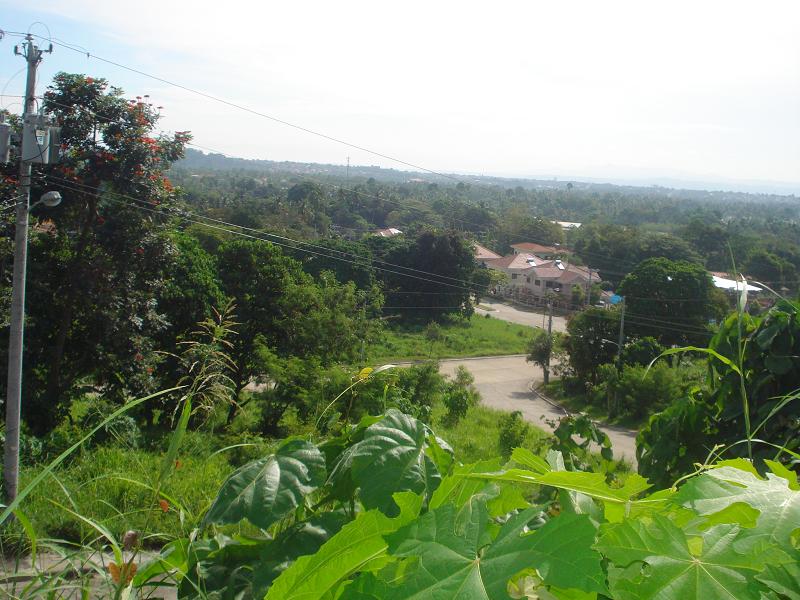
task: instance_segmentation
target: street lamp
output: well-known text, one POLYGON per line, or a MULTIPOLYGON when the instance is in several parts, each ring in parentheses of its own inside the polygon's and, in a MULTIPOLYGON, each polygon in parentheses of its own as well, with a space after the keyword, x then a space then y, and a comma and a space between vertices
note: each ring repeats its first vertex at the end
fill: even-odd
POLYGON ((31 209, 35 207, 40 204, 42 204, 49 208, 53 208, 61 203, 62 198, 61 194, 57 191, 48 191, 43 194, 38 201, 31 205, 31 209))

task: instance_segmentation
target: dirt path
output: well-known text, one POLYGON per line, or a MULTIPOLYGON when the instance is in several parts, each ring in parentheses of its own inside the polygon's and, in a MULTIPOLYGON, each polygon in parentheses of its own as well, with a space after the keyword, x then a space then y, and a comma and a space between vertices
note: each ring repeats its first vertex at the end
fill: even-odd
MULTIPOLYGON (((462 365, 470 371, 475 379, 475 385, 482 397, 482 401, 486 406, 507 411, 519 410, 528 421, 547 431, 553 430, 544 420, 557 420, 565 414, 564 410, 553 405, 532 391, 532 386, 541 381, 543 376, 541 369, 528 362, 522 354, 512 356, 486 357, 467 359, 449 359, 440 361, 440 370, 442 374, 453 375, 458 367, 462 365)), ((612 426, 604 426, 600 428, 607 433, 611 439, 615 457, 623 457, 629 462, 635 465, 635 443, 636 431, 612 426)))

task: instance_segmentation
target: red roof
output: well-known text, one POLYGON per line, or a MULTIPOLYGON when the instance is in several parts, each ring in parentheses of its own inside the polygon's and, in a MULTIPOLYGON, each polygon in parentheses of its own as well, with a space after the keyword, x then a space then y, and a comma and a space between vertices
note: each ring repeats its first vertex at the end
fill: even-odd
POLYGON ((516 244, 512 244, 511 247, 519 252, 524 252, 538 254, 555 254, 561 252, 559 249, 551 246, 545 246, 540 244, 528 242, 523 242, 516 244))
POLYGON ((522 253, 506 256, 492 261, 488 264, 493 267, 522 270, 533 268, 537 264, 541 264, 542 260, 530 254, 522 253))
POLYGON ((501 256, 485 247, 475 243, 473 246, 475 258, 478 260, 491 260, 500 259, 501 256))

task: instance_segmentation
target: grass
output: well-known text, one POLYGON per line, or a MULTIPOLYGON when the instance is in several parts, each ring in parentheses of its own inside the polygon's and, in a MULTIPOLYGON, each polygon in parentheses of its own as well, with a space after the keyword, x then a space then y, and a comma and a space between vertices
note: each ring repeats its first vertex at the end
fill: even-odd
MULTIPOLYGON (((152 485, 160 470, 162 457, 160 453, 109 446, 95 448, 78 457, 43 481, 23 503, 22 510, 31 522, 39 537, 60 539, 88 544, 100 534, 90 524, 71 515, 71 511, 103 525, 119 541, 127 530, 159 533, 143 541, 147 547, 159 546, 176 536, 185 535, 207 508, 224 480, 233 468, 222 454, 210 457, 181 453, 179 466, 163 487, 162 498, 166 502, 154 507, 152 485)), ((38 471, 36 467, 23 470, 21 482, 24 486, 38 471)), ((7 538, 6 543, 14 541, 7 538)))
POLYGON ((649 415, 637 419, 629 415, 621 415, 610 420, 605 407, 588 403, 586 395, 582 393, 574 393, 566 392, 558 380, 552 381, 547 385, 542 385, 540 389, 547 396, 572 413, 583 413, 589 416, 592 420, 602 424, 608 424, 633 429, 638 429, 649 419, 649 415))
MULTIPOLYGON (((501 428, 500 423, 502 418, 507 412, 493 409, 480 405, 468 409, 467 415, 454 425, 448 424, 444 418, 445 412, 444 407, 440 404, 436 404, 433 408, 431 419, 431 425, 436 434, 450 444, 454 451, 457 459, 461 462, 467 464, 501 455, 498 443, 501 428)), ((538 453, 550 438, 550 434, 530 424, 525 440, 522 446, 538 453)))
POLYGON ((532 335, 533 328, 492 318, 473 316, 470 320, 452 322, 441 325, 441 339, 432 343, 426 336, 426 325, 392 325, 385 331, 380 342, 368 347, 369 361, 375 364, 408 360, 422 360, 430 358, 453 358, 518 354, 525 353, 528 342, 532 335))
MULTIPOLYGON (((133 449, 114 444, 94 447, 75 455, 41 483, 23 503, 22 510, 33 526, 39 539, 57 539, 91 546, 100 535, 91 524, 76 517, 71 511, 103 526, 119 541, 128 530, 147 532, 148 537, 143 540, 146 547, 155 548, 174 538, 188 535, 210 505, 224 480, 237 466, 268 453, 276 442, 259 438, 243 440, 256 442, 255 446, 219 451, 226 443, 234 444, 235 440, 222 441, 211 433, 189 432, 179 455, 179 464, 163 486, 161 498, 167 502, 154 506, 152 486, 159 474, 163 454, 156 450, 133 449)), ((478 405, 470 408, 466 416, 456 424, 447 423, 442 402, 435 402, 431 417, 432 428, 452 446, 459 461, 469 463, 499 455, 500 422, 504 412, 478 405)), ((5 554, 17 548, 26 549, 26 542, 19 524, 5 528, 0 539, 5 554)), ((523 446, 538 453, 550 435, 530 425, 523 446)), ((21 474, 21 483, 24 487, 44 466, 25 467, 21 474)), ((250 525, 226 530, 228 534, 252 532, 250 525)), ((300 432, 301 427, 291 425, 288 434, 300 432)))

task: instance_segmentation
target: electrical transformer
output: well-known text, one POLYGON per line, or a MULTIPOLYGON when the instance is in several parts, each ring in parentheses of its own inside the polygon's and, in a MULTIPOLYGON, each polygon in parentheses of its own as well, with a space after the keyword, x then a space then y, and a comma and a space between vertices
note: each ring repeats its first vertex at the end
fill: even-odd
POLYGON ((30 115, 25 117, 23 125, 24 132, 23 139, 21 160, 27 162, 44 164, 48 164, 50 151, 50 135, 49 126, 45 118, 40 115, 30 115))
POLYGON ((11 126, 6 123, 0 123, 0 163, 7 163, 10 159, 11 135, 11 126))

